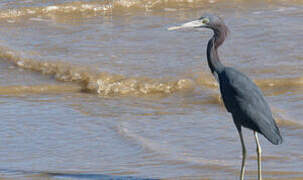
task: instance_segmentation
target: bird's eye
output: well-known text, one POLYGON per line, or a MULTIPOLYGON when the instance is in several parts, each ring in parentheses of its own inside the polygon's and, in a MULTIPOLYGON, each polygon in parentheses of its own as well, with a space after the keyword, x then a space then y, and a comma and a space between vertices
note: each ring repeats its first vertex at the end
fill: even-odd
POLYGON ((202 20, 203 25, 204 24, 205 24, 209 23, 209 19, 205 18, 202 20))

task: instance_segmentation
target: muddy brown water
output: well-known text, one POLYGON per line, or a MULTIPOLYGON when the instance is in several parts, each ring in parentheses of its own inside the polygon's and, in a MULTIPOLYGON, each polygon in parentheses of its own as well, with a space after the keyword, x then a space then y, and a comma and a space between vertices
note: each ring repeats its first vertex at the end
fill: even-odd
MULTIPOLYGON (((265 179, 303 179, 303 50, 303 1, 263 1, 169 0, 165 1, 159 0, 80 1, 2 0, 0 4, 0 137, 0 179, 105 179, 125 177, 167 179, 236 179, 239 173, 241 160, 241 148, 239 138, 230 116, 223 107, 216 82, 209 71, 206 61, 206 44, 212 33, 208 30, 185 30, 170 32, 167 28, 198 18, 205 12, 217 14, 223 17, 230 30, 230 36, 219 50, 222 61, 225 65, 232 66, 251 77, 262 89, 271 107, 284 139, 284 143, 276 147, 260 136, 263 153, 263 175, 265 179)), ((245 130, 245 140, 248 151, 247 172, 247 179, 257 179, 257 168, 254 137, 251 131, 245 130)))

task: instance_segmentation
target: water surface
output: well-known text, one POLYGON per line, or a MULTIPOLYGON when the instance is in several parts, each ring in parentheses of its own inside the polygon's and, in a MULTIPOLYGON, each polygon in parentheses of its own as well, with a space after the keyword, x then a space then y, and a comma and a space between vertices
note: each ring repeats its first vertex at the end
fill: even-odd
MULTIPOLYGON (((206 59, 206 45, 213 32, 208 30, 180 31, 170 32, 167 28, 198 18, 205 12, 215 13, 223 17, 230 30, 230 36, 219 50, 222 62, 226 65, 233 66, 253 79, 263 91, 271 107, 284 139, 284 144, 277 146, 272 145, 262 136, 260 137, 263 153, 263 175, 265 179, 303 179, 303 124, 302 120, 303 98, 303 41, 303 1, 207 1, 203 0, 191 1, 179 1, 175 0, 163 1, 133 1, 129 0, 111 1, 68 0, 60 1, 5 0, 0 2, 0 106, 1 121, 0 132, 0 177, 7 179, 104 179, 108 178, 203 179, 235 179, 239 174, 241 159, 241 148, 239 138, 230 116, 226 111, 220 99, 218 87, 207 66, 206 59)), ((256 179, 257 171, 255 144, 252 131, 244 130, 245 140, 248 151, 247 172, 247 179, 256 179)))

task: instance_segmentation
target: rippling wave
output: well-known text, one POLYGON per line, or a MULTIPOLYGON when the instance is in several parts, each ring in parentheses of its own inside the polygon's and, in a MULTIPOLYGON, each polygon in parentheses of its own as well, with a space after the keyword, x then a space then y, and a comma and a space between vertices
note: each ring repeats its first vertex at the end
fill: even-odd
POLYGON ((0 95, 22 94, 41 94, 45 93, 49 94, 54 93, 73 92, 79 92, 82 90, 81 86, 69 85, 52 85, 44 84, 46 85, 42 85, 24 86, 17 86, 19 85, 11 86, 0 86, 0 95))
MULTIPOLYGON (((82 85, 82 90, 85 91, 96 93, 103 95, 138 95, 161 94, 168 94, 180 91, 194 90, 194 82, 190 79, 183 79, 167 81, 159 79, 154 79, 143 77, 127 77, 120 75, 103 72, 99 72, 64 62, 52 62, 40 61, 29 58, 23 58, 16 52, 4 48, 0 48, 0 58, 8 61, 21 68, 38 72, 45 75, 50 75, 54 76, 56 80, 67 82, 76 82, 82 85)), ((42 91, 46 89, 54 89, 54 86, 43 87, 39 86, 33 87, 15 86, 8 90, 5 87, 0 93, 9 91, 14 92, 18 92, 23 91, 27 92, 32 91, 42 91)), ((69 90, 78 90, 77 86, 76 88, 66 88, 69 90)), ((59 89, 64 90, 60 85, 59 89)))
MULTIPOLYGON (((303 84, 303 77, 295 77, 293 78, 275 78, 261 79, 257 79, 253 81, 261 88, 264 89, 280 87, 291 87, 302 86, 303 84)), ((194 79, 197 84, 211 88, 218 88, 219 86, 218 84, 211 75, 210 73, 200 72, 196 72, 189 75, 194 79)))
POLYGON ((56 172, 36 171, 16 170, 4 169, 0 169, 1 176, 10 179, 15 179, 15 178, 19 179, 19 177, 23 175, 26 177, 21 179, 54 179, 52 178, 59 179, 84 179, 91 180, 89 179, 95 180, 97 179, 110 180, 114 179, 119 180, 158 180, 154 178, 146 178, 133 176, 113 175, 102 174, 92 173, 87 173, 75 172, 71 173, 71 172, 66 173, 60 172, 56 172))
POLYGON ((215 160, 200 158, 193 158, 177 152, 173 150, 174 149, 167 144, 160 143, 147 138, 141 136, 132 131, 126 127, 127 125, 125 122, 124 124, 120 124, 120 125, 117 130, 120 135, 126 138, 133 140, 144 148, 153 152, 159 153, 169 157, 173 160, 177 161, 190 162, 194 164, 206 164, 209 166, 215 167, 216 168, 220 168, 224 167, 226 168, 231 167, 235 165, 230 162, 227 161, 214 159, 215 160))
MULTIPOLYGON (((56 92, 69 91, 85 91, 107 96, 120 95, 138 95, 165 94, 169 94, 182 91, 192 91, 198 85, 204 86, 210 88, 216 88, 219 86, 209 74, 201 72, 196 73, 192 78, 183 78, 175 80, 174 79, 168 80, 155 79, 144 77, 126 77, 121 75, 95 71, 88 68, 77 66, 63 61, 53 62, 41 61, 29 58, 23 58, 16 52, 7 48, 3 47, 0 50, 0 58, 8 61, 20 68, 39 72, 44 75, 50 75, 54 76, 56 80, 66 82, 77 82, 82 87, 45 85, 41 85, 28 87, 24 86, 13 86, 3 87, 0 93, 6 94, 13 93, 36 93, 55 92, 55 88, 59 90, 56 92)), ((299 86, 303 85, 303 77, 296 77, 298 78, 263 79, 254 81, 262 88, 266 88, 299 86)))
POLYGON ((202 1, 209 2, 204 0, 171 0, 167 1, 159 0, 140 0, 142 1, 134 0, 116 0, 114 1, 105 1, 77 2, 72 2, 60 4, 56 4, 42 7, 33 7, 11 8, 7 9, 0 12, 0 18, 12 18, 28 16, 47 15, 54 14, 58 14, 58 15, 62 14, 81 13, 85 13, 95 15, 99 15, 97 14, 110 11, 121 8, 133 8, 147 10, 158 7, 164 7, 169 4, 188 3, 199 2, 197 1, 204 2, 202 1))
MULTIPOLYGON (((87 1, 83 2, 79 1, 63 3, 58 4, 54 4, 47 6, 29 6, 18 8, 8 8, 0 10, 0 19, 14 18, 21 17, 27 17, 49 15, 55 14, 58 15, 64 15, 80 13, 88 15, 99 15, 107 12, 111 12, 116 10, 127 9, 131 9, 149 11, 155 9, 162 9, 166 11, 174 11, 181 8, 190 7, 204 7, 216 3, 231 3, 230 1, 206 0, 114 0, 110 1, 87 1)), ((246 1, 242 0, 238 1, 233 1, 238 5, 241 3, 247 3, 246 1)), ((292 0, 287 3, 291 3, 293 2, 297 4, 303 2, 301 1, 292 0)), ((279 2, 285 3, 285 1, 281 0, 279 2)))

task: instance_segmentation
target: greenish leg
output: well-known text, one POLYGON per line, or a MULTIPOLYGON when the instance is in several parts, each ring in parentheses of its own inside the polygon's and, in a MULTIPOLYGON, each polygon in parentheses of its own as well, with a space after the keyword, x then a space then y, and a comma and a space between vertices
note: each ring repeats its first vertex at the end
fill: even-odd
POLYGON ((241 142, 242 150, 242 160, 241 169, 240 176, 240 180, 244 180, 245 169, 246 155, 246 150, 243 137, 241 128, 242 127, 238 128, 238 130, 241 142))
POLYGON ((258 167, 258 180, 262 180, 261 167, 261 148, 258 137, 257 132, 254 131, 255 138, 257 146, 257 153, 258 167))

